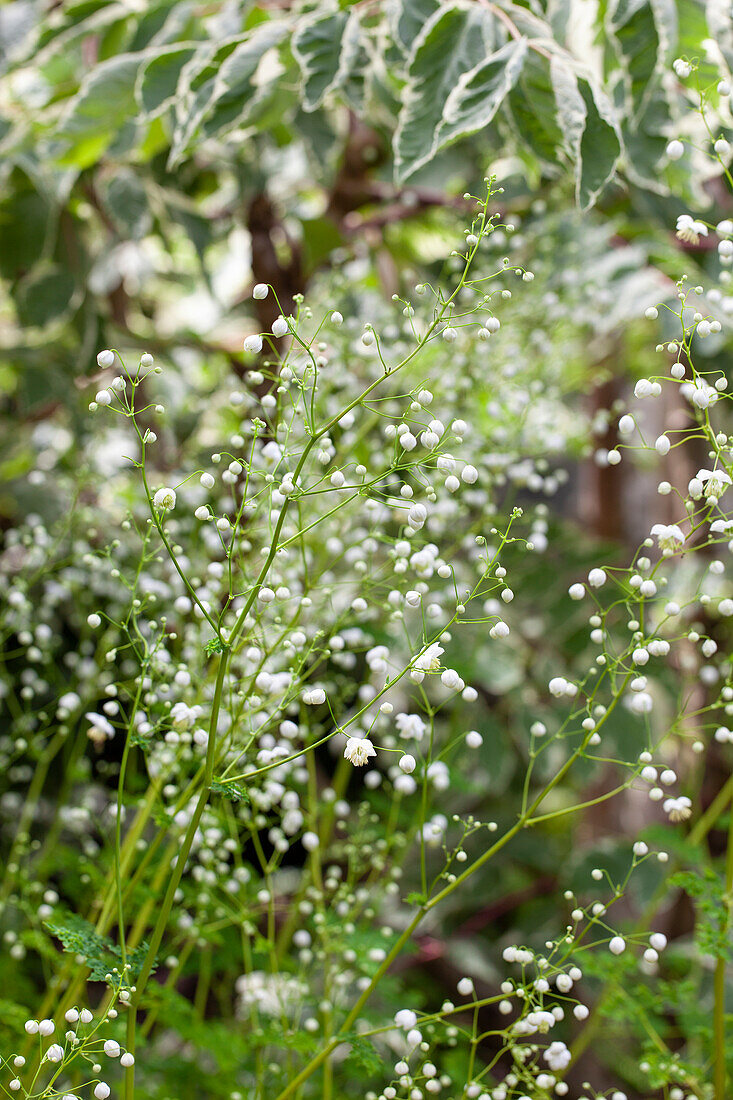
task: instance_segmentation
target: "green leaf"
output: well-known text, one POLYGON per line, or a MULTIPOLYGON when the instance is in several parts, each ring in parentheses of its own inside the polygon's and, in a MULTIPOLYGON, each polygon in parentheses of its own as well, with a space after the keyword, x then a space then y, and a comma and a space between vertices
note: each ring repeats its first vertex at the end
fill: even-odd
POLYGON ((403 181, 432 159, 438 146, 438 134, 443 121, 444 108, 451 92, 464 74, 469 74, 486 59, 487 48, 493 44, 494 18, 482 7, 458 5, 438 10, 414 42, 394 143, 395 157, 395 173, 398 180, 403 181))
POLYGON ((563 134, 564 148, 576 166, 576 197, 581 209, 587 209, 593 205, 606 183, 612 178, 621 150, 621 145, 611 102, 584 78, 579 78, 564 58, 553 56, 550 67, 557 108, 557 117, 563 134))
POLYGON ((629 178, 642 187, 664 195, 669 192, 664 173, 660 173, 660 167, 669 137, 670 116, 668 100, 658 83, 647 101, 642 115, 624 127, 623 134, 625 153, 625 162, 624 169, 629 178))
POLYGON ((621 144, 610 105, 600 89, 581 79, 579 86, 586 107, 586 122, 580 145, 580 154, 577 169, 576 196, 579 206, 584 210, 592 206, 613 175, 621 152, 621 144))
POLYGON ((267 53, 280 43, 287 31, 284 23, 269 22, 255 29, 246 40, 238 44, 224 61, 214 82, 210 99, 202 114, 201 135, 206 138, 245 123, 253 106, 264 97, 263 85, 257 83, 257 75, 260 64, 267 53))
POLYGON ((724 881, 711 867, 704 867, 702 871, 681 871, 672 875, 669 880, 669 885, 683 890, 690 898, 694 899, 696 912, 695 940, 703 953, 728 960, 733 959, 733 947, 728 928, 728 913, 724 881))
POLYGON ((140 53, 120 55, 98 65, 83 82, 78 92, 70 102, 60 122, 55 136, 62 140, 65 147, 60 162, 82 168, 90 166, 102 155, 127 120, 136 114, 134 90, 138 71, 146 55, 140 53))
POLYGON ((527 51, 527 42, 524 38, 510 41, 472 70, 461 77, 446 101, 442 122, 437 132, 434 153, 450 143, 487 126, 520 76, 527 51))
POLYGON ((367 75, 372 69, 372 60, 367 46, 369 41, 363 30, 360 12, 354 8, 350 13, 342 38, 342 46, 336 83, 347 102, 357 112, 363 112, 366 98, 367 75))
POLYGON ((677 18, 673 0, 615 0, 609 11, 608 27, 616 42, 619 56, 626 75, 629 113, 636 117, 640 116, 656 81, 656 74, 674 47, 677 36, 677 18))
POLYGON ((556 95, 549 60, 535 51, 529 51, 518 80, 506 99, 509 115, 520 140, 550 172, 558 169, 558 151, 565 146, 565 138, 558 116, 556 95))
POLYGON ((193 139, 210 104, 217 77, 223 64, 243 39, 241 35, 217 45, 207 44, 199 49, 183 67, 175 96, 175 108, 176 122, 167 166, 169 170, 177 166, 187 153, 193 139))
POLYGON ((122 169, 114 176, 101 191, 101 201, 110 219, 115 225, 124 239, 140 239, 148 233, 152 225, 152 216, 150 212, 147 193, 137 174, 131 170, 122 169))
POLYGON ((393 36, 395 41, 405 55, 407 55, 415 39, 430 18, 440 6, 440 0, 393 0, 388 10, 393 36))
POLYGON ((351 1049, 345 1060, 345 1065, 354 1073, 360 1076, 364 1074, 371 1076, 380 1073, 383 1068, 383 1060, 369 1040, 359 1037, 350 1039, 351 1049))
POLYGON ((292 38, 292 52, 300 68, 303 82, 302 106, 305 111, 314 111, 319 107, 328 93, 337 85, 339 79, 343 37, 349 18, 346 12, 338 10, 317 12, 306 17, 299 23, 292 38))
POLYGON ((140 68, 135 87, 135 98, 142 112, 150 119, 165 112, 174 102, 181 73, 185 65, 193 56, 197 47, 192 46, 175 46, 158 54, 140 68))
POLYGON ((59 265, 43 265, 33 270, 19 284, 15 300, 18 317, 22 325, 29 327, 44 327, 62 319, 70 313, 73 307, 75 295, 75 284, 68 270, 59 265))
POLYGON ((0 251, 0 276, 11 280, 16 279, 41 259, 48 242, 52 237, 53 222, 51 207, 45 196, 34 189, 25 173, 15 170, 6 184, 5 190, 7 197, 0 205, 0 236, 2 240, 0 251))
POLYGON ((210 785, 209 789, 212 794, 218 794, 235 803, 240 802, 249 803, 250 799, 246 791, 240 784, 233 781, 222 781, 214 779, 210 785))
POLYGON ((587 114, 584 99, 580 92, 576 73, 565 57, 553 54, 550 61, 550 76, 555 95, 557 119, 561 129, 563 148, 575 164, 580 161, 580 146, 585 127, 587 114))
MULTIPOLYGON (((61 942, 65 951, 78 955, 83 956, 90 971, 89 979, 93 981, 105 981, 108 973, 114 968, 121 969, 121 950, 108 939, 98 934, 92 925, 78 915, 69 914, 62 924, 52 921, 43 922, 46 929, 61 942)), ((148 951, 148 945, 143 941, 128 957, 131 980, 139 973, 148 951)))

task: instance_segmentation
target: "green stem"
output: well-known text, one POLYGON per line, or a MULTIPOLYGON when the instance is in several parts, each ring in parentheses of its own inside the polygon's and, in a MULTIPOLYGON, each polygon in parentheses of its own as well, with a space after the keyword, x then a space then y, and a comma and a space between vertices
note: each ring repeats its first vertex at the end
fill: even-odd
MULTIPOLYGON (((726 1054, 725 1031, 725 996, 726 962, 725 954, 721 954, 717 959, 714 976, 714 1010, 713 1025, 714 1059, 713 1079, 715 1100, 726 1100, 726 1054)), ((729 823, 727 843, 725 889, 725 910, 723 916, 723 934, 727 935, 733 902, 731 895, 733 888, 733 812, 729 812, 729 823)))
MULTIPOLYGON (((128 1040, 134 1044, 137 1011, 156 958, 169 918, 175 895, 202 816, 209 796, 209 789, 212 781, 216 750, 216 733, 230 649, 226 648, 220 655, 209 723, 206 762, 203 785, 192 817, 180 847, 173 872, 168 884, 140 974, 136 982, 136 987, 130 1010, 131 1022, 128 1026, 128 1040)), ((125 1100, 134 1100, 134 1083, 131 1091, 126 1091, 125 1100)))

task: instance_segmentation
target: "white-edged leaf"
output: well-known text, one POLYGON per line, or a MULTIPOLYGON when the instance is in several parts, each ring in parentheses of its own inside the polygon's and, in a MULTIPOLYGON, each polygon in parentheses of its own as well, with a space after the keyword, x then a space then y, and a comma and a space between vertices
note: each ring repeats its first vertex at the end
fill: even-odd
POLYGON ((388 15, 392 32, 393 38, 404 55, 408 54, 415 39, 440 6, 440 0, 392 0, 388 7, 388 15))
POLYGON ((621 151, 621 145, 611 103, 599 89, 593 87, 585 77, 577 73, 563 56, 553 55, 550 62, 550 72, 556 100, 557 118, 563 137, 565 150, 575 165, 577 202, 584 210, 593 205, 603 188, 612 177, 621 151))
POLYGON ((137 53, 121 54, 97 65, 83 81, 77 93, 69 102, 62 116, 55 134, 66 147, 61 158, 62 163, 71 162, 77 167, 86 167, 95 162, 106 149, 128 119, 135 117, 137 111, 134 90, 139 67, 151 56, 148 52, 142 51, 137 53))
POLYGON ((629 113, 638 118, 643 112, 653 89, 660 68, 676 34, 676 13, 670 13, 668 0, 616 0, 609 6, 608 19, 608 28, 616 43, 620 60, 626 76, 627 99, 629 113))
POLYGON ((446 100, 442 122, 437 133, 434 152, 444 147, 451 142, 473 133, 488 125, 520 75, 527 51, 527 39, 513 39, 470 71, 462 75, 446 100))
POLYGON ((303 81, 302 108, 309 112, 317 109, 331 90, 337 85, 341 61, 342 41, 349 18, 348 13, 339 10, 311 13, 303 18, 297 26, 292 38, 292 52, 300 68, 303 81))
POLYGON ((139 240, 150 231, 152 224, 152 215, 146 189, 137 172, 123 167, 107 180, 103 181, 100 187, 100 199, 109 219, 115 226, 124 240, 139 240))
POLYGON ((546 173, 557 173, 559 169, 558 151, 564 147, 565 139, 558 116, 556 94, 551 73, 550 61, 554 54, 550 51, 530 49, 527 55, 520 75, 507 97, 507 115, 515 130, 520 149, 538 160, 546 173))
POLYGON ((729 68, 733 71, 733 22, 729 0, 706 0, 705 12, 711 38, 716 42, 729 68))
POLYGON ((587 112, 585 102, 578 86, 578 80, 575 72, 564 56, 553 54, 550 60, 550 75, 555 94, 557 117, 564 140, 565 149, 575 164, 580 160, 580 146, 587 118, 587 112))
POLYGON ((487 36, 490 40, 494 25, 492 15, 479 5, 457 4, 438 10, 415 40, 410 57, 407 82, 403 92, 397 130, 394 137, 395 173, 398 180, 406 179, 434 157, 446 102, 451 92, 464 74, 469 73, 486 58, 487 36))
POLYGON ((202 135, 208 138, 246 122, 248 112, 262 97, 262 86, 257 79, 259 69, 264 57, 281 42, 286 32, 286 23, 273 21, 259 25, 250 34, 246 40, 239 43, 224 61, 215 79, 209 100, 202 113, 202 135))
POLYGON ((659 50, 658 63, 663 66, 671 62, 678 43, 679 31, 679 20, 675 0, 650 0, 659 38, 659 50))
POLYGON ((182 70, 186 64, 195 54, 197 47, 192 44, 173 46, 160 52, 141 67, 138 73, 135 89, 136 102, 147 117, 152 118, 163 113, 174 103, 182 70))
POLYGON ((204 43, 196 51, 192 58, 183 66, 175 99, 175 124, 167 166, 169 170, 177 166, 184 157, 209 105, 217 77, 223 64, 237 46, 246 36, 240 35, 217 44, 204 43))
POLYGON ((576 180, 576 195, 578 203, 584 211, 591 207, 613 175, 621 153, 621 143, 618 127, 611 104, 601 89, 582 78, 579 82, 579 89, 584 101, 586 110, 586 123, 580 143, 576 180))

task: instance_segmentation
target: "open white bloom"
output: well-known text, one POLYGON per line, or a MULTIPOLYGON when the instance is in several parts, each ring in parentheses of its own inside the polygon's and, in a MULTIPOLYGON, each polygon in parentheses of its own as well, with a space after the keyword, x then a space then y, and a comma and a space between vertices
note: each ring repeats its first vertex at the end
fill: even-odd
POLYGON ((181 732, 191 729, 201 713, 201 707, 197 706, 192 707, 181 701, 179 701, 171 708, 170 715, 171 724, 174 729, 181 732))
POLYGON ((519 1031, 521 1024, 525 1025, 521 1028, 521 1033, 528 1034, 532 1034, 536 1032, 547 1033, 550 1029, 557 1022, 554 1016, 550 1011, 538 1010, 529 1013, 524 1021, 519 1021, 515 1026, 515 1030, 519 1031))
POLYGON ((254 971, 236 978, 235 987, 238 996, 237 1013, 240 1018, 247 1018, 253 1010, 262 1015, 272 1017, 297 1014, 307 993, 307 987, 303 981, 285 974, 268 974, 263 971, 254 971))
POLYGON ((551 1070, 556 1071, 564 1070, 568 1066, 571 1056, 570 1052, 565 1043, 558 1041, 554 1041, 546 1049, 543 1054, 544 1059, 546 1060, 551 1070))
POLYGON ((651 534, 657 538, 658 544, 661 550, 675 551, 684 543, 685 537, 679 526, 675 524, 668 525, 657 523, 652 526, 651 530, 651 534))
POLYGON ((395 724, 400 733, 403 738, 408 739, 421 740, 425 732, 426 727, 425 723, 420 716, 415 714, 399 713, 395 718, 395 724))
POLYGON ((176 503, 176 493, 171 487, 163 487, 155 493, 153 500, 155 507, 163 509, 171 509, 175 507, 176 503))
POLYGON ((731 478, 724 470, 714 470, 700 469, 697 474, 697 479, 703 483, 705 496, 711 496, 720 497, 731 483, 731 478))
POLYGON ((707 236, 708 232, 707 228, 702 222, 694 220, 689 214, 683 214, 678 217, 676 225, 676 234, 678 238, 692 244, 698 244, 701 236, 707 236))
POLYGON ((87 712, 84 717, 89 721, 90 726, 87 732, 87 736, 95 745, 100 746, 108 739, 114 737, 114 728, 105 716, 91 712, 87 712))
POLYGON ((676 798, 671 798, 664 801, 663 806, 664 811, 668 814, 670 821, 675 822, 686 820, 692 815, 692 803, 688 796, 680 796, 676 798))
POLYGON ((376 751, 372 743, 368 738, 350 737, 347 741, 344 752, 344 757, 355 766, 361 766, 366 765, 370 757, 376 756, 376 751))
POLYGON ((439 670, 441 665, 440 658, 444 651, 442 647, 437 643, 432 643, 420 654, 413 660, 412 667, 417 670, 424 672, 435 672, 439 670))

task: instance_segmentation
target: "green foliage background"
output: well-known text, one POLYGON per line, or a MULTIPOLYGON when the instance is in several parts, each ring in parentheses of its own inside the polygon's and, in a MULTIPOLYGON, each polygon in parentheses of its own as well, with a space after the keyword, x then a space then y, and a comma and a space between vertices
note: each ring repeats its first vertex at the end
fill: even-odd
MULTIPOLYGON (((536 375, 540 384, 551 363, 590 420, 602 405, 605 385, 620 397, 650 343, 639 310, 684 269, 703 272, 712 263, 705 250, 686 247, 671 232, 678 213, 711 205, 729 217, 732 198, 718 178, 703 171, 693 149, 671 164, 664 147, 689 118, 689 99, 669 68, 675 56, 700 59, 703 83, 718 72, 706 59, 705 39, 715 39, 727 65, 733 65, 733 27, 726 4, 715 0, 529 0, 525 3, 422 0, 384 0, 380 3, 110 2, 49 3, 17 0, 0 7, 0 381, 2 426, 0 520, 9 529, 31 511, 51 519, 60 507, 53 494, 29 481, 49 423, 68 433, 61 465, 68 474, 95 433, 86 412, 99 348, 145 349, 176 364, 193 364, 198 395, 243 377, 241 338, 253 328, 268 330, 278 312, 271 300, 251 302, 251 283, 268 282, 288 312, 296 295, 312 289, 324 301, 354 260, 348 294, 380 302, 442 272, 444 254, 468 208, 463 192, 480 193, 484 177, 495 172, 504 190, 500 204, 522 232, 521 258, 537 272, 538 293, 514 314, 527 346, 553 347, 536 375)), ((524 761, 516 744, 502 745, 497 731, 523 727, 536 699, 504 694, 531 676, 542 678, 558 652, 570 663, 585 650, 585 619, 563 597, 579 563, 614 552, 638 533, 633 515, 614 530, 603 519, 602 483, 593 482, 596 498, 584 516, 570 490, 554 523, 571 531, 565 550, 526 570, 524 599, 541 607, 541 631, 505 663, 480 668, 481 650, 467 648, 461 674, 484 685, 484 720, 497 733, 490 780, 494 798, 519 786, 524 761)), ((537 839, 528 836, 473 886, 475 896, 444 913, 445 967, 409 977, 427 1000, 441 996, 456 974, 472 967, 490 983, 498 977, 480 947, 486 928, 549 930, 557 921, 556 889, 581 881, 598 856, 592 845, 580 849, 570 826, 554 823, 537 839), (486 898, 484 926, 461 935, 478 898, 486 898)), ((219 1022, 196 1019, 186 995, 162 986, 158 1010, 204 1058, 208 1095, 227 1095, 216 1082, 248 1045, 219 1022)), ((713 851, 703 842, 677 854, 679 890, 698 902, 700 951, 710 952, 717 930, 709 902, 722 888, 713 851)), ((587 1054, 600 1067, 623 1064, 624 983, 635 979, 610 968, 592 977, 608 989, 609 1032, 587 1054)), ((670 981, 665 1005, 650 1004, 636 1022, 641 1034, 670 1021, 694 1037, 702 1026, 695 1005, 670 981)), ((88 955, 97 978, 114 955, 72 924, 47 926, 67 950, 88 955)), ((188 440, 201 415, 195 401, 180 402, 168 444, 174 452, 188 440)), ((151 1077, 169 1082, 149 1095, 194 1096, 185 1071, 160 1062, 151 1077)), ((486 429, 500 418, 487 377, 466 417, 486 429)), ((581 432, 566 459, 577 475, 593 477, 592 446, 581 432)), ((355 1076, 375 1072, 370 1048, 354 1043, 350 1057, 355 1076)), ((655 894, 660 872, 651 868, 640 877, 637 911, 655 894)), ((608 862, 627 839, 616 821, 600 846, 608 862)), ((18 1000, 31 1006, 41 972, 18 979, 18 1000)), ((710 365, 724 366, 731 350, 723 341, 710 347, 710 365)), ((67 884, 78 874, 70 854, 55 853, 67 884)), ((455 797, 480 804, 485 790, 467 787, 455 797)), ((16 1006, 4 1013, 2 1028, 16 1028, 16 1006)), ((638 1085, 633 1065, 622 1065, 631 1089, 638 1085)), ((620 719, 610 733, 622 745, 626 732, 620 719)), ((301 1053, 312 1053, 309 1037, 300 1035, 301 1053)), ((215 796, 239 796, 214 784, 215 796)))

